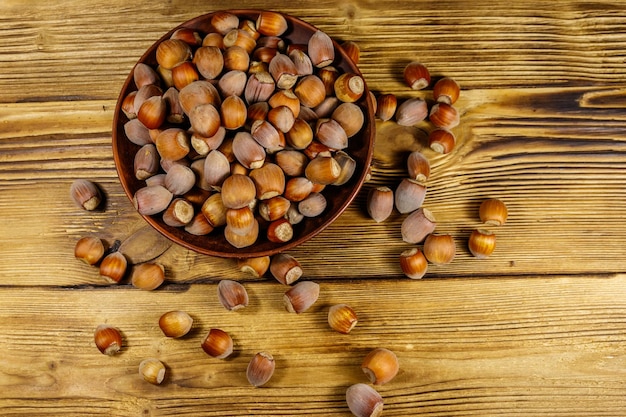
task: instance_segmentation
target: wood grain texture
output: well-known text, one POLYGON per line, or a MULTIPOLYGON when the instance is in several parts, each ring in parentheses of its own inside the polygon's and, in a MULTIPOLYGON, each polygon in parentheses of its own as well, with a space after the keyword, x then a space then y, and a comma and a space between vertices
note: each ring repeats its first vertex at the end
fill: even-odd
POLYGON ((35 288, 26 292, 19 288, 2 288, 3 307, 0 316, 6 342, 1 346, 0 377, 3 382, 2 414, 10 415, 16 408, 46 410, 49 415, 98 415, 105 411, 114 415, 339 415, 349 415, 343 399, 346 386, 366 380, 359 367, 363 358, 373 347, 385 346, 397 353, 402 368, 395 380, 378 388, 386 401, 385 415, 546 415, 586 415, 597 408, 597 415, 618 415, 624 407, 624 350, 626 278, 622 276, 611 279, 530 279, 393 281, 394 292, 382 280, 349 287, 338 281, 323 283, 319 302, 301 316, 284 311, 281 300, 285 287, 277 283, 247 283, 251 304, 244 310, 229 313, 218 304, 215 284, 165 287, 152 293, 120 287, 74 290, 35 288), (268 350, 276 357, 277 371, 267 386, 255 389, 246 382, 245 371, 248 361, 257 350, 268 350), (182 339, 165 339, 158 327, 158 318, 163 312, 184 307, 196 321, 192 332, 182 339), (230 332, 236 344, 234 357, 225 361, 210 358, 199 348, 202 337, 214 326, 230 332), (358 313, 360 322, 350 335, 341 335, 327 328, 326 315, 329 305, 348 301, 358 313), (101 356, 93 343, 93 329, 102 322, 121 328, 126 345, 116 357, 101 356), (168 375, 162 386, 154 387, 143 382, 136 371, 139 361, 153 355, 167 364, 168 375), (41 310, 54 317, 54 322, 41 318, 41 310))
POLYGON ((313 3, 277 2, 176 1, 162 2, 4 0, 0 5, 0 298, 0 328, 6 340, 0 346, 0 414, 4 416, 177 415, 228 416, 348 416, 344 393, 349 384, 364 381, 359 362, 372 347, 386 346, 400 357, 401 371, 395 381, 378 388, 386 401, 384 416, 620 416, 624 414, 626 307, 626 228, 626 112, 626 10, 620 1, 507 2, 503 1, 321 1, 313 3), (462 85, 458 107, 462 115, 455 152, 441 157, 426 149, 427 124, 409 128, 378 121, 372 176, 350 208, 321 235, 290 252, 302 263, 306 277, 322 284, 322 295, 312 311, 290 316, 282 307, 283 288, 268 275, 257 280, 237 270, 234 260, 205 257, 172 244, 155 250, 166 269, 167 285, 151 294, 132 288, 127 281, 111 287, 91 268, 72 258, 75 241, 84 235, 98 235, 110 245, 147 231, 119 184, 111 152, 111 128, 116 99, 126 76, 146 48, 173 27, 197 15, 224 8, 272 8, 302 18, 341 40, 355 40, 361 48, 360 67, 372 91, 432 100, 431 91, 412 92, 402 85, 403 65, 416 58, 427 65, 434 77, 452 76, 462 85), (411 150, 423 150, 433 166, 425 205, 436 214, 439 230, 453 234, 458 246, 454 263, 430 268, 426 280, 404 279, 397 256, 410 246, 399 239, 403 215, 396 213, 379 225, 367 217, 364 200, 370 188, 380 185, 395 187, 406 174, 405 157, 411 150), (509 222, 497 230, 497 250, 488 260, 473 259, 465 245, 470 232, 480 224, 477 213, 481 200, 498 197, 509 205, 509 222), (279 367, 268 388, 252 389, 243 374, 249 357, 261 348, 274 352, 279 367), (212 360, 198 348, 203 334, 215 325, 231 331, 237 345, 235 357, 226 361, 212 360), (78 177, 94 180, 106 194, 102 210, 88 214, 74 206, 68 195, 71 182, 78 177), (217 302, 215 283, 224 277, 243 281, 251 296, 251 305, 239 313, 227 313, 217 302), (197 320, 192 334, 180 341, 162 337, 155 320, 169 309, 185 309, 197 320), (325 324, 328 306, 347 301, 357 310, 361 322, 349 337, 333 333, 325 324), (117 357, 102 356, 93 345, 93 329, 102 322, 121 327, 127 345, 117 357), (169 366, 164 386, 151 387, 139 379, 136 366, 146 356, 158 356, 169 366))

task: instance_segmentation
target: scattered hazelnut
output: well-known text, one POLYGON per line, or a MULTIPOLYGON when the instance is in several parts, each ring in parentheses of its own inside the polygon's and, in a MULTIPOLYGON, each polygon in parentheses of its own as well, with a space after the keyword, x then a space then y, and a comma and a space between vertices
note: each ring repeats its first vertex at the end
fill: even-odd
POLYGON ((399 370, 399 364, 396 354, 390 350, 385 348, 376 348, 369 353, 364 359, 362 363, 362 369, 372 383, 376 385, 382 385, 392 380, 397 374, 399 370))
POLYGON ((357 315, 353 308, 346 304, 335 304, 329 308, 328 315, 328 323, 331 328, 339 333, 346 334, 350 333, 356 325, 358 321, 357 315))
POLYGON ((223 330, 216 328, 211 328, 201 343, 202 350, 210 356, 219 359, 224 359, 232 354, 234 344, 230 335, 223 330))
POLYGON ((119 352, 122 346, 122 336, 120 330, 110 325, 103 324, 96 327, 94 334, 94 339, 96 346, 102 354, 113 355, 119 352))
POLYGON ((78 240, 75 246, 74 253, 75 257, 83 261, 89 265, 94 265, 98 263, 102 258, 105 250, 104 245, 101 239, 96 237, 91 236, 87 236, 82 238, 78 240))
POLYGON ((249 363, 247 368, 246 375, 250 384, 256 387, 266 384, 271 378, 275 369, 275 362, 273 356, 267 352, 257 352, 249 363))
POLYGON ((162 362, 155 358, 147 358, 142 361, 139 366, 139 373, 142 378, 146 381, 152 384, 157 385, 161 384, 165 378, 166 370, 165 366, 162 362))
POLYGON ((494 226, 498 226, 502 225, 506 222, 508 215, 508 210, 504 202, 495 198, 491 198, 493 199, 488 199, 482 202, 479 209, 479 216, 482 222, 487 225, 494 226))
POLYGON ((476 229, 471 232, 468 243, 468 247, 473 256, 479 259, 484 259, 488 257, 492 254, 495 249, 496 243, 496 235, 490 231, 483 229, 476 229))
POLYGON ((159 327, 165 336, 172 338, 179 338, 185 336, 191 330, 193 323, 193 318, 186 312, 178 310, 175 310, 164 313, 159 319, 159 327))
POLYGON ((380 417, 383 411, 383 398, 375 389, 368 385, 363 383, 358 383, 350 386, 346 391, 346 402, 352 414, 356 417, 380 417))
POLYGON ((98 208, 102 200, 102 195, 95 183, 85 179, 77 179, 70 185, 70 196, 77 205, 83 209, 88 211, 92 211, 98 208))

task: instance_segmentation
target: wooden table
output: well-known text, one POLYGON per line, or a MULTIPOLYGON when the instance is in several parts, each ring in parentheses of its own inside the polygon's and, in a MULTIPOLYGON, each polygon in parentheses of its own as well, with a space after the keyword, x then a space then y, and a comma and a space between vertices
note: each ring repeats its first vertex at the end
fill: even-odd
POLYGON ((401 154, 423 147, 423 131, 380 122, 371 178, 352 206, 326 231, 290 253, 302 262, 306 278, 321 283, 321 298, 311 310, 299 316, 285 312, 281 299, 285 288, 268 275, 258 280, 238 271, 233 260, 206 257, 172 244, 157 260, 166 266, 167 284, 152 293, 135 289, 126 281, 117 286, 105 283, 96 270, 73 259, 73 246, 80 237, 95 234, 111 244, 147 227, 126 197, 117 178, 111 150, 111 126, 116 98, 125 78, 145 49, 171 28, 195 16, 218 9, 244 7, 244 2, 38 1, 0 3, 0 277, 0 415, 135 416, 350 415, 343 395, 350 384, 367 381, 359 368, 362 358, 374 347, 386 347, 397 353, 402 369, 393 381, 377 388, 385 400, 385 416, 617 416, 626 414, 626 228, 622 227, 626 212, 626 10, 622 2, 398 1, 359 2, 355 1, 245 3, 245 7, 276 8, 310 22, 340 40, 355 40, 362 49, 360 67, 372 91, 413 97, 400 78, 404 65, 413 59, 425 63, 435 77, 452 76, 462 85, 457 148, 443 157, 425 150, 433 165, 425 205, 437 215, 439 231, 453 234, 458 246, 455 261, 446 266, 432 266, 425 280, 411 280, 402 276, 397 255, 411 246, 399 239, 400 213, 378 225, 368 218, 364 209, 366 190, 377 185, 395 186, 405 173, 401 154), (497 230, 497 251, 487 260, 474 259, 465 246, 470 231, 480 224, 476 211, 482 199, 500 197, 509 206, 509 222, 497 230), (87 214, 69 199, 69 186, 76 177, 94 180, 107 195, 103 210, 87 214), (256 389, 247 384, 244 368, 255 351, 270 350, 278 367, 268 386, 256 389), (216 284, 222 278, 239 279, 250 292, 250 307, 229 313, 217 303, 216 284), (222 327, 235 337, 236 354, 226 361, 207 357, 199 343, 210 327, 222 327), (165 339, 157 325, 160 314, 173 309, 184 309, 196 319, 193 332, 182 340, 165 339), (103 322, 122 328, 126 346, 114 358, 99 354, 93 343, 93 329, 103 322), (329 305, 346 301, 358 312, 360 322, 350 335, 335 334, 325 323, 329 305), (138 362, 147 357, 158 357, 167 365, 168 375, 162 386, 147 385, 137 374, 138 362))

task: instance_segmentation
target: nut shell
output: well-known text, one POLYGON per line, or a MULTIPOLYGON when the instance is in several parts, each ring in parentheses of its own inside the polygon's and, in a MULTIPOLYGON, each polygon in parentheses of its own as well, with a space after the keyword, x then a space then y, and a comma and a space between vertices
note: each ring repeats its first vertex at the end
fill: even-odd
POLYGON ((244 286, 239 282, 232 280, 221 280, 217 287, 218 298, 223 307, 230 311, 238 310, 247 306, 249 301, 248 294, 244 286))
POLYGON ((359 321, 356 313, 353 308, 346 304, 335 304, 329 308, 328 315, 328 323, 331 328, 336 331, 343 334, 349 334, 359 321))
POLYGON ((88 211, 92 211, 98 208, 102 200, 102 196, 100 191, 96 184, 91 181, 84 179, 78 179, 73 181, 70 187, 70 195, 73 201, 81 208, 88 211))
POLYGON ((103 324, 96 327, 94 334, 94 341, 98 350, 102 353, 110 356, 118 353, 122 346, 123 342, 121 332, 113 326, 103 324))
POLYGON ((131 275, 131 283, 134 287, 145 290, 153 290, 159 287, 165 281, 165 269, 161 264, 154 262, 146 262, 134 266, 131 275))
POLYGON ((346 391, 346 402, 352 414, 356 417, 380 417, 383 411, 384 402, 382 397, 372 386, 362 383, 358 383, 350 386, 346 391))
POLYGON ((392 380, 397 374, 399 370, 399 363, 396 354, 391 350, 384 348, 376 348, 369 353, 364 359, 361 366, 363 371, 374 385, 382 385, 392 380))
POLYGON ((231 355, 233 352, 234 343, 230 335, 226 331, 216 328, 211 328, 203 340, 201 346, 205 353, 212 357, 219 359, 224 359, 231 355))
POLYGON ((275 369, 275 362, 273 356, 267 352, 257 352, 249 363, 246 372, 246 376, 250 384, 256 387, 266 384, 271 378, 275 369))
POLYGON ((139 368, 139 373, 145 381, 155 385, 158 385, 162 383, 164 379, 166 374, 166 370, 165 366, 162 362, 155 358, 147 358, 140 363, 139 368))
POLYGON ((423 251, 428 261, 436 265, 442 265, 450 263, 455 258, 456 246, 453 237, 448 234, 437 234, 433 233, 433 234, 428 235, 424 241, 423 247, 423 251))
POLYGON ((179 338, 184 336, 189 333, 193 325, 193 319, 189 314, 184 311, 179 310, 175 310, 164 313, 159 319, 159 326, 165 336, 172 338, 179 338))

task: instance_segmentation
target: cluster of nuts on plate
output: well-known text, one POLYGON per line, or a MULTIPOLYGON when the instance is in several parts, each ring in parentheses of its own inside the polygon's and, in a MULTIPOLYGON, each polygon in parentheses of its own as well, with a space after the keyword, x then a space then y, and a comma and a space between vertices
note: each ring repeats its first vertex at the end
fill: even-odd
POLYGON ((355 172, 356 161, 348 152, 349 139, 361 131, 365 120, 363 109, 356 103, 366 91, 362 77, 357 73, 341 71, 334 65, 335 51, 332 39, 323 31, 313 33, 306 44, 287 43, 281 36, 289 27, 283 14, 262 11, 255 23, 225 11, 212 14, 210 31, 204 35, 192 29, 180 28, 156 47, 156 68, 142 62, 136 65, 132 74, 137 89, 124 97, 121 108, 129 120, 123 127, 128 140, 141 147, 134 157, 134 172, 137 179, 146 183, 134 193, 133 203, 140 214, 161 216, 164 223, 195 235, 206 235, 219 227, 227 242, 237 249, 252 246, 264 234, 269 241, 279 243, 290 241, 294 235, 293 226, 304 219, 321 215, 327 207, 324 187, 345 185, 355 172))
MULTIPOLYGON (((414 151, 409 154, 406 163, 408 177, 403 178, 394 191, 386 185, 370 189, 367 198, 367 210, 370 217, 377 222, 385 221, 392 213, 394 208, 400 213, 406 215, 401 224, 401 235, 404 242, 412 244, 422 244, 422 249, 415 246, 400 253, 400 267, 406 276, 413 279, 421 279, 427 272, 429 262, 436 265, 448 264, 455 258, 456 246, 453 236, 447 233, 435 233, 436 218, 430 210, 422 206, 426 196, 427 188, 426 183, 430 175, 430 164, 428 159, 421 151, 414 151)), ((392 94, 382 94, 377 96, 376 116, 383 121, 394 120, 400 126, 413 126, 427 119, 433 126, 428 135, 428 147, 439 154, 446 154, 452 151, 457 143, 452 129, 460 124, 460 116, 454 105, 460 94, 460 85, 452 77, 442 77, 433 85, 432 93, 435 104, 429 108, 425 99, 420 97, 406 99, 398 105, 397 97, 392 94)), ((470 251, 476 258, 483 259, 491 255, 495 248, 495 234, 484 227, 472 232, 469 238, 468 247, 470 251)), ((484 201, 479 208, 479 217, 485 226, 498 226, 504 224, 508 214, 506 206, 501 200, 493 198, 484 201)), ((416 61, 410 63, 404 68, 403 77, 407 86, 414 90, 421 90, 431 85, 431 75, 426 66, 416 61)))

